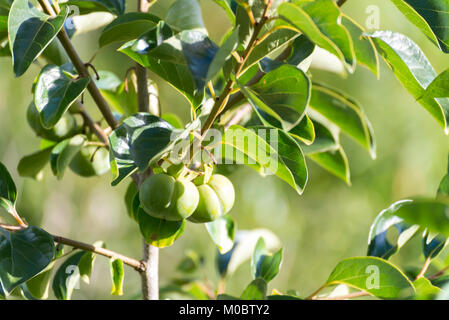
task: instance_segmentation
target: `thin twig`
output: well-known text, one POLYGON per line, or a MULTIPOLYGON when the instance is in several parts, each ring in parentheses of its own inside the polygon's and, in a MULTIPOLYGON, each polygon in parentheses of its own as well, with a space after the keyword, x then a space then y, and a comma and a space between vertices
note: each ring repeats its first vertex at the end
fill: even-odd
POLYGON ((224 125, 224 129, 226 130, 233 125, 235 125, 241 122, 243 119, 252 109, 251 105, 247 104, 246 104, 236 111, 235 112, 230 120, 224 125))
MULTIPOLYGON (((104 248, 98 247, 93 246, 93 245, 74 240, 56 235, 52 235, 55 242, 70 246, 79 249, 86 251, 92 252, 109 258, 119 259, 123 261, 123 263, 131 267, 140 272, 145 272, 145 263, 110 250, 104 248)), ((6 230, 16 232, 25 228, 20 226, 15 226, 4 224, 0 224, 0 227, 6 230)))
POLYGON ((416 279, 418 279, 424 277, 425 274, 430 265, 431 261, 431 259, 429 256, 425 261, 425 262, 421 270, 417 276, 416 275, 416 279))
POLYGON ((102 142, 109 148, 109 144, 108 137, 104 131, 90 116, 81 102, 77 101, 76 103, 78 108, 78 110, 81 115, 82 116, 85 123, 90 129, 99 139, 102 142))
POLYGON ((361 292, 356 292, 345 295, 332 297, 316 297, 315 300, 342 300, 356 298, 365 296, 369 296, 370 294, 364 291, 359 291, 361 292))
POLYGON ((436 273, 427 277, 429 280, 433 280, 443 275, 444 275, 444 274, 448 269, 449 271, 449 266, 447 266, 445 267, 436 273))

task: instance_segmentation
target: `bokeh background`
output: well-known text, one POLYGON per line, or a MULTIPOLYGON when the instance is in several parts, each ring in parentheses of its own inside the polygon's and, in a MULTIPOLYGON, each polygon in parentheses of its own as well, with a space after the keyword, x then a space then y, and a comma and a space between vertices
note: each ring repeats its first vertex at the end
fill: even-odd
MULTIPOLYGON (((309 161, 309 182, 303 195, 299 196, 286 184, 274 177, 263 178, 250 169, 241 168, 230 176, 236 188, 237 196, 236 204, 231 213, 240 229, 268 228, 281 239, 284 250, 284 260, 281 272, 269 286, 282 291, 294 289, 303 294, 310 293, 322 284, 338 262, 347 257, 365 255, 369 228, 376 215, 393 202, 411 196, 433 196, 446 170, 449 140, 437 123, 402 87, 382 60, 380 79, 360 66, 355 73, 343 79, 338 75, 320 70, 312 70, 314 79, 325 82, 350 94, 361 103, 373 125, 377 141, 377 160, 372 160, 367 152, 353 142, 343 137, 343 143, 350 162, 352 186, 347 185, 309 161)), ((18 211, 31 223, 42 227, 52 233, 90 242, 103 239, 109 248, 140 259, 142 242, 138 227, 126 214, 123 198, 127 183, 114 188, 110 186, 109 176, 87 179, 80 178, 68 171, 60 182, 47 169, 43 180, 39 182, 18 177, 16 167, 21 157, 39 149, 39 141, 27 126, 25 112, 32 97, 30 88, 39 71, 39 66, 32 67, 22 78, 14 78, 10 58, 0 58, 0 159, 11 171, 18 185, 19 193, 18 211)), ((366 11, 368 6, 375 5, 380 9, 380 29, 404 33, 418 43, 439 73, 449 66, 449 58, 442 53, 421 33, 402 16, 389 0, 349 0, 342 10, 364 25, 369 16, 366 11)), ((172 247, 161 250, 160 265, 161 287, 180 275, 175 269, 187 250, 194 250, 205 257, 206 264, 204 274, 214 282, 218 277, 214 265, 215 248, 203 226, 188 224, 184 234, 172 247)), ((106 259, 98 258, 90 285, 82 283, 81 290, 75 290, 73 299, 110 299, 110 278, 106 259)), ((212 38, 218 43, 230 26, 223 10, 210 0, 201 0, 204 19, 212 38)), ((97 70, 111 70, 122 78, 133 62, 114 50, 118 47, 109 46, 99 52, 94 61, 97 70)), ((158 83, 163 112, 176 112, 183 119, 188 120, 189 108, 184 98, 158 78, 151 76, 158 83)), ((416 238, 392 259, 403 268, 423 263, 420 240, 416 238)), ((75 37, 74 42, 84 60, 89 59, 96 50, 99 32, 93 31, 75 37)), ((250 280, 250 268, 248 262, 241 266, 229 280, 227 291, 238 296, 250 280)), ((127 267, 125 277, 125 299, 138 298, 140 290, 140 279, 137 273, 127 267)), ((172 0, 159 0, 149 11, 163 17, 172 0)), ((94 106, 87 100, 88 109, 98 118, 94 106)), ((128 10, 134 10, 134 4, 128 2, 128 10)), ((4 212, 0 212, 0 221, 7 216, 4 212)))

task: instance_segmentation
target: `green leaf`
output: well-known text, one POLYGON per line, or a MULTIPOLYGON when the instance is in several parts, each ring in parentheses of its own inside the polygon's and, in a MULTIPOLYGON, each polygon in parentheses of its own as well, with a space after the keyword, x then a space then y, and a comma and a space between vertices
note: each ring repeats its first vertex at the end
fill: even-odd
POLYGON ((130 116, 138 112, 138 104, 137 89, 133 82, 134 81, 129 81, 127 87, 124 82, 113 89, 101 89, 101 93, 102 93, 105 99, 116 111, 125 116, 130 116))
POLYGON ((54 260, 41 272, 37 275, 32 278, 25 283, 21 285, 22 293, 26 298, 31 300, 40 299, 40 300, 48 298, 51 279, 53 272, 54 264, 54 260))
POLYGON ((235 223, 233 219, 228 215, 220 217, 214 221, 205 224, 207 230, 212 239, 217 246, 221 254, 225 253, 232 249, 234 243, 235 223))
POLYGON ((376 48, 371 38, 364 36, 364 31, 363 27, 349 17, 345 15, 342 18, 342 22, 343 26, 347 29, 351 36, 353 42, 355 55, 358 64, 364 66, 371 71, 377 76, 379 77, 379 60, 376 48))
POLYGON ((410 224, 415 224, 427 229, 429 232, 440 233, 449 238, 449 218, 447 214, 449 207, 449 203, 444 199, 436 200, 434 199, 418 198, 400 208, 396 213, 396 215, 402 218, 410 224))
POLYGON ((444 249, 448 242, 447 238, 437 234, 430 233, 426 231, 423 235, 423 241, 422 239, 424 257, 433 259, 433 258, 437 257, 440 252, 444 249))
POLYGON ((186 252, 185 256, 178 265, 176 269, 179 271, 186 273, 191 273, 195 272, 204 261, 203 262, 203 257, 199 256, 195 251, 190 250, 186 252))
POLYGON ((183 122, 179 116, 173 113, 165 113, 161 115, 161 118, 171 124, 174 128, 179 129, 183 129, 184 127, 184 126, 183 122))
POLYGON ((414 299, 421 300, 431 300, 433 299, 443 291, 439 287, 433 286, 431 282, 427 279, 423 277, 417 279, 413 282, 416 292, 414 299))
POLYGON ((307 145, 313 145, 315 138, 316 134, 315 133, 315 128, 313 122, 306 113, 299 123, 291 129, 289 130, 289 134, 296 139, 297 139, 307 145))
POLYGON ((71 300, 74 289, 79 288, 80 274, 78 265, 81 259, 86 253, 85 251, 81 251, 75 253, 65 260, 65 262, 59 267, 54 276, 52 286, 53 291, 55 295, 58 300, 71 300))
POLYGON ((229 128, 222 137, 222 150, 214 150, 218 160, 222 158, 231 159, 233 163, 256 164, 262 167, 267 171, 273 173, 286 182, 300 194, 302 193, 307 181, 308 177, 307 169, 303 153, 296 141, 285 132, 281 130, 261 127, 256 128, 258 132, 235 125, 229 128), (269 144, 271 140, 273 145, 269 144))
POLYGON ((17 230, 19 231, 10 232, 0 228, 0 256, 2 257, 0 261, 0 285, 8 296, 14 288, 27 281, 38 274, 50 264, 55 254, 55 249, 53 237, 45 231, 34 226, 30 226, 25 229, 17 230))
POLYGON ((109 138, 110 145, 111 165, 113 177, 112 185, 116 185, 138 169, 143 170, 147 169, 151 161, 159 155, 166 152, 168 147, 176 142, 174 132, 175 129, 167 122, 156 116, 145 113, 139 113, 125 119, 121 125, 113 131, 109 138))
POLYGON ((30 8, 28 0, 16 0, 11 7, 8 20, 8 27, 10 47, 13 57, 13 66, 15 75, 20 76, 26 71, 31 64, 43 51, 50 43, 62 27, 67 14, 65 6, 57 16, 51 17, 41 12, 32 6, 30 8))
POLYGON ((351 184, 350 171, 347 157, 343 149, 340 147, 339 149, 309 154, 306 156, 326 170, 345 182, 349 185, 351 184))
POLYGON ((244 291, 241 296, 240 299, 245 300, 265 300, 266 298, 267 286, 267 282, 261 278, 256 278, 258 279, 253 280, 244 291))
POLYGON ((445 53, 449 53, 449 36, 447 29, 449 26, 449 19, 448 15, 449 11, 449 2, 445 0, 391 0, 396 7, 402 12, 407 19, 417 27, 433 42, 445 53))
POLYGON ((396 215, 396 211, 400 209, 401 207, 410 203, 410 200, 401 200, 393 204, 388 208, 380 212, 374 221, 370 229, 368 244, 368 249, 367 256, 376 256, 385 259, 387 259, 394 254, 414 236, 419 229, 415 226, 411 226, 405 223, 402 218, 400 218, 396 215), (388 231, 393 227, 397 229, 398 235, 395 243, 390 242, 387 236, 388 231))
POLYGON ((112 286, 111 295, 119 296, 123 295, 124 272, 124 265, 122 260, 118 259, 110 259, 109 262, 112 281, 112 286))
POLYGON ((282 260, 282 248, 274 254, 269 253, 266 247, 265 242, 261 237, 257 243, 254 251, 251 263, 252 273, 253 278, 263 278, 266 282, 270 282, 279 272, 281 266, 282 260))
POLYGON ((235 15, 231 7, 231 4, 233 0, 214 0, 215 2, 225 10, 226 14, 232 25, 234 25, 236 21, 235 15))
MULTIPOLYGON (((308 145, 301 143, 300 144, 305 154, 308 155, 324 152, 338 150, 340 147, 339 138, 339 134, 338 130, 334 130, 337 132, 332 132, 330 128, 319 122, 315 120, 310 120, 313 126, 314 130, 315 138, 312 144, 308 145)), ((289 132, 292 136, 296 138, 296 137, 289 132)))
POLYGON ((72 160, 85 144, 86 142, 86 137, 82 135, 77 135, 73 137, 60 142, 53 148, 50 156, 50 160, 51 168, 53 173, 58 179, 62 179, 63 176, 66 169, 69 165, 72 160))
POLYGON ((117 18, 104 28, 99 39, 99 44, 101 48, 111 43, 129 41, 137 38, 144 33, 156 26, 160 19, 153 15, 141 12, 131 12, 118 16, 117 18))
POLYGON ((341 11, 333 0, 312 1, 304 0, 297 0, 292 3, 284 3, 279 6, 278 11, 281 18, 294 27, 300 32, 304 34, 312 41, 320 47, 334 54, 344 62, 349 71, 352 71, 356 62, 353 43, 349 33, 341 23, 341 11))
POLYGON ((449 88, 448 84, 449 80, 449 69, 447 69, 440 74, 436 77, 433 80, 427 87, 424 93, 424 98, 445 98, 449 97, 449 88))
POLYGON ((18 165, 18 172, 20 176, 25 177, 29 177, 38 180, 42 179, 42 172, 44 168, 50 160, 50 156, 53 148, 51 147, 36 152, 30 155, 23 157, 20 161, 18 165))
POLYGON ((66 4, 76 6, 79 10, 81 15, 88 14, 94 12, 108 12, 115 15, 122 15, 125 11, 125 0, 69 0, 66 4))
POLYGON ((143 209, 139 208, 138 215, 138 221, 142 235, 143 235, 147 243, 160 248, 171 246, 182 234, 184 230, 185 224, 185 220, 179 221, 170 221, 154 218, 147 214, 143 209))
POLYGON ((136 197, 138 201, 138 189, 135 183, 131 182, 128 187, 125 194, 125 203, 128 215, 131 219, 136 220, 137 220, 137 211, 134 209, 139 207, 135 207, 134 204, 136 197))
POLYGON ((201 8, 197 0, 176 0, 172 5, 169 10, 165 20, 172 28, 179 30, 177 31, 198 29, 205 31, 204 23, 202 17, 201 8))
POLYGON ((48 65, 43 68, 37 79, 34 92, 34 103, 39 112, 42 125, 48 129, 53 127, 61 118, 71 105, 83 92, 86 88, 90 80, 89 78, 71 79, 65 73, 63 68, 55 65, 48 65))
POLYGON ((310 103, 310 107, 322 115, 328 120, 336 125, 345 133, 369 151, 372 158, 375 159, 376 155, 376 144, 372 127, 363 110, 357 102, 351 98, 333 89, 326 87, 323 85, 314 83, 312 90, 312 97, 310 103))
POLYGON ((258 100, 248 94, 248 90, 242 90, 242 93, 247 96, 248 100, 263 119, 263 121, 281 129, 289 130, 298 124, 303 117, 306 107, 310 100, 311 94, 311 81, 303 71, 293 66, 288 65, 284 65, 264 75, 260 81, 250 87, 251 91, 257 95, 258 100), (266 115, 267 107, 271 110, 266 115), (275 116, 271 116, 274 112, 275 116))
POLYGON ((373 39, 379 51, 398 79, 402 84, 413 96, 437 121, 447 134, 449 130, 447 120, 449 116, 449 99, 437 99, 429 98, 424 96, 425 90, 436 77, 436 73, 429 61, 419 47, 410 39, 403 35, 388 31, 378 31, 368 36, 373 39))
MULTIPOLYGON (((96 256, 97 256, 94 252, 88 251, 85 252, 85 253, 80 259, 78 264, 79 272, 81 278, 85 283, 89 284, 92 271, 95 261, 96 256)), ((94 247, 99 248, 105 248, 105 245, 103 241, 98 241, 93 244, 94 247)))
POLYGON ((413 285, 404 274, 404 273, 395 266, 387 261, 376 257, 355 257, 343 260, 334 269, 327 281, 326 286, 342 284, 364 291, 376 297, 389 299, 402 297, 415 291, 413 285))
MULTIPOLYGON (((125 44, 118 50, 127 55, 138 63, 152 71, 166 81, 177 90, 190 102, 191 106, 195 109, 200 105, 203 100, 204 94, 203 90, 198 91, 194 80, 187 65, 180 64, 162 60, 158 58, 151 57, 145 53, 140 51, 135 48, 135 43, 140 45, 142 41, 145 43, 143 39, 138 39, 136 42, 132 41, 125 44)), ((150 45, 148 43, 143 45, 145 48, 150 45)))
POLYGON ((14 182, 7 168, 0 162, 0 206, 2 207, 10 213, 15 211, 15 206, 17 195, 17 190, 14 182))

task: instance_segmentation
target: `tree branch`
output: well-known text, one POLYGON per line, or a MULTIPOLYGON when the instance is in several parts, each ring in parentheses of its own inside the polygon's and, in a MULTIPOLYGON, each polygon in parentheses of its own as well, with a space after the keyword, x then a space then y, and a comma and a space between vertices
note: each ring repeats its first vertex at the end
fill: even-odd
POLYGON ((78 111, 81 115, 85 123, 90 129, 99 139, 102 142, 107 146, 109 146, 109 144, 108 137, 104 131, 92 118, 88 113, 82 103, 78 101, 76 101, 77 107, 78 107, 78 111))
MULTIPOLYGON (((58 38, 80 76, 89 78, 90 81, 87 87, 88 90, 109 126, 114 129, 117 125, 117 121, 113 115, 111 110, 105 99, 104 99, 95 83, 89 73, 86 64, 82 61, 74 47, 63 26, 58 34, 58 38)), ((52 16, 54 16, 58 13, 52 8, 47 0, 38 0, 39 4, 43 7, 44 12, 52 16)))
MULTIPOLYGON (((121 254, 104 248, 96 247, 92 245, 56 235, 52 235, 55 242, 63 244, 82 250, 91 252, 110 258, 119 259, 123 261, 123 263, 131 267, 140 272, 145 272, 145 262, 141 261, 125 256, 121 254)), ((0 224, 0 227, 4 229, 12 232, 21 230, 25 228, 21 226, 14 226, 6 224, 0 224)))

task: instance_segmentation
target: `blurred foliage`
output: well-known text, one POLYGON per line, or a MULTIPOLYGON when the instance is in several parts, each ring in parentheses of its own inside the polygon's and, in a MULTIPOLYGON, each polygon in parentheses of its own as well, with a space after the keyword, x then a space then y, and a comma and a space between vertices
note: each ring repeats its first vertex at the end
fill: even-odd
MULTIPOLYGON (((284 262, 282 271, 269 286, 284 291, 294 289, 305 295, 313 291, 319 283, 323 283, 339 260, 348 257, 366 254, 369 227, 378 213, 396 200, 414 195, 433 196, 446 169, 446 158, 449 140, 431 117, 400 85, 385 64, 381 63, 380 80, 362 67, 343 81, 339 75, 323 71, 314 71, 314 80, 320 80, 351 93, 363 106, 373 125, 378 144, 377 159, 372 161, 368 154, 351 141, 344 141, 350 162, 352 178, 351 188, 308 161, 311 177, 305 192, 301 197, 284 182, 269 176, 264 178, 249 169, 240 168, 229 175, 236 188, 237 199, 231 214, 235 219, 239 229, 268 228, 280 237, 284 248, 284 262)), ((11 170, 19 190, 18 209, 28 221, 53 233, 88 242, 103 240, 108 243, 108 247, 134 257, 140 257, 142 240, 136 223, 128 218, 123 198, 127 184, 112 188, 108 176, 86 180, 68 172, 64 180, 59 181, 50 174, 46 174, 41 182, 18 178, 16 167, 21 157, 34 151, 37 139, 27 125, 26 110, 32 97, 29 87, 40 70, 34 66, 21 78, 14 78, 10 59, 0 57, 0 160, 11 170)), ((342 9, 363 25, 369 16, 366 10, 370 4, 380 9, 380 29, 400 32, 412 38, 424 51, 439 73, 447 67, 447 57, 401 15, 388 0, 350 1, 342 9)), ((212 281, 219 281, 214 267, 215 247, 203 226, 188 225, 189 231, 172 247, 161 250, 161 285, 167 284, 185 253, 193 249, 205 258, 205 272, 212 281)), ((98 259, 89 287, 82 282, 80 290, 75 290, 73 299, 96 299, 109 298, 110 284, 107 259, 98 259)), ((213 40, 219 42, 230 26, 224 12, 210 0, 202 0, 203 15, 213 40)), ((181 95, 154 76, 160 91, 160 99, 163 112, 174 112, 186 121, 190 109, 181 95)), ((99 71, 111 65, 113 72, 123 78, 127 69, 132 66, 131 60, 114 50, 113 45, 99 51, 93 63, 99 71)), ((404 247, 392 260, 403 268, 424 260, 416 239, 404 247)), ((73 42, 86 61, 96 52, 99 30, 77 36, 73 42)), ((251 271, 247 263, 233 273, 226 291, 237 295, 243 291, 251 271)), ((137 273, 127 272, 123 298, 137 298, 140 291, 140 279, 137 273)), ((163 0, 152 6, 150 12, 163 16, 173 1, 163 0)), ((98 118, 94 106, 86 95, 86 106, 98 118)), ((6 215, 1 214, 0 219, 6 219, 6 215)), ((130 10, 134 3, 128 3, 130 10)))

